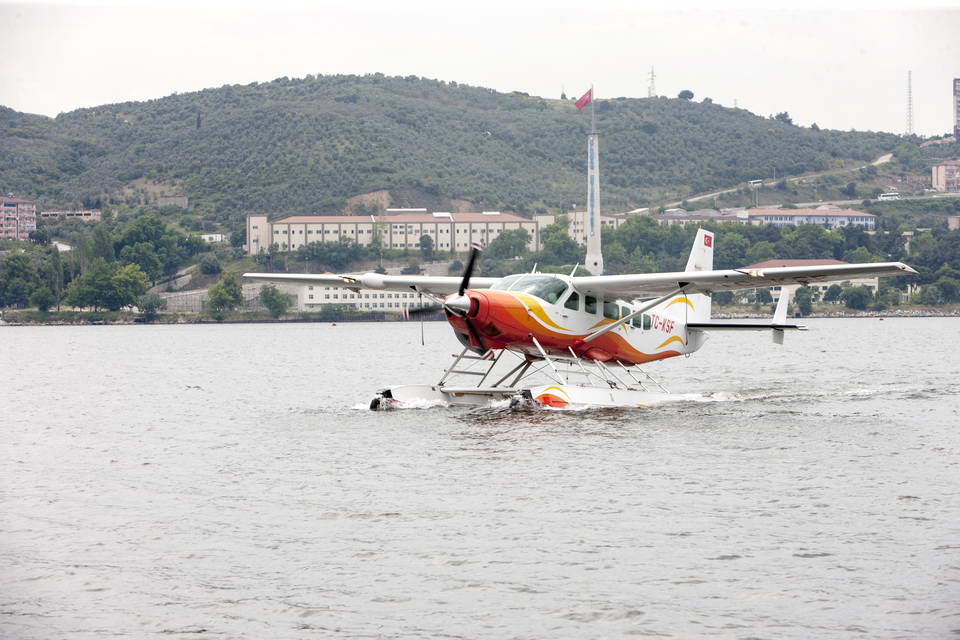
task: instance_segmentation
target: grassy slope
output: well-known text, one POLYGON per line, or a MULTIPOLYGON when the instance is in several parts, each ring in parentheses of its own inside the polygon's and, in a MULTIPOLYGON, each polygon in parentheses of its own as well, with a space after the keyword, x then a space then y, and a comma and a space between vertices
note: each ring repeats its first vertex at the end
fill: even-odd
MULTIPOLYGON (((50 203, 93 202, 104 194, 117 194, 140 179, 154 185, 179 184, 206 215, 220 216, 252 211, 297 213, 341 209, 348 197, 381 189, 413 189, 420 193, 522 212, 544 207, 561 208, 584 199, 584 138, 590 120, 568 101, 551 100, 417 78, 376 76, 330 76, 210 89, 143 102, 108 105, 65 113, 53 120, 0 109, 0 187, 27 196, 40 196, 50 203)), ((715 104, 659 98, 605 100, 597 104, 605 187, 604 202, 614 209, 645 205, 649 199, 725 187, 767 172, 772 165, 785 174, 829 168, 845 161, 869 160, 893 147, 898 137, 887 134, 808 130, 715 104)))

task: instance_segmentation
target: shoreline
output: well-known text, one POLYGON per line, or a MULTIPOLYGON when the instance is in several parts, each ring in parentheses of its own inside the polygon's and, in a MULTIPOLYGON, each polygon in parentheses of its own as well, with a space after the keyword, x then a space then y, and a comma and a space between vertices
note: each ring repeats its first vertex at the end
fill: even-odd
MULTIPOLYGON (((31 326, 92 326, 115 325, 182 325, 292 323, 322 323, 326 324, 368 322, 396 323, 401 322, 420 322, 420 320, 405 320, 401 317, 391 318, 379 314, 357 317, 348 316, 336 317, 323 317, 319 314, 283 316, 277 319, 265 314, 252 314, 225 318, 221 321, 195 314, 160 314, 152 321, 146 321, 141 315, 127 312, 51 312, 45 317, 35 311, 8 311, 5 318, 0 316, 0 327, 31 326)), ((806 316, 794 316, 789 319, 879 318, 960 317, 960 306, 941 309, 890 309, 881 311, 869 310, 848 310, 833 312, 816 312, 806 316)), ((725 311, 721 309, 714 313, 713 319, 769 319, 770 314, 758 311, 725 311)), ((423 322, 446 322, 440 318, 424 318, 423 322)))

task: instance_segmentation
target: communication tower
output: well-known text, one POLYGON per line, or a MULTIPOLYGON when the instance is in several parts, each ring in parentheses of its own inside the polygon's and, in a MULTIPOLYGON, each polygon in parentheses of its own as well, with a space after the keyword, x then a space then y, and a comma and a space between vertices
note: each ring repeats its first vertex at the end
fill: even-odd
POLYGON ((654 69, 652 66, 649 75, 648 94, 648 98, 656 97, 655 80, 655 74, 654 69))
POLYGON ((913 121, 912 89, 912 71, 908 70, 907 77, 907 101, 906 124, 906 135, 913 135, 914 130, 913 121))
POLYGON ((956 140, 960 142, 960 78, 953 78, 953 85, 954 115, 954 135, 956 140))
POLYGON ((593 87, 591 85, 591 129, 588 135, 588 169, 587 176, 588 180, 587 209, 587 248, 584 267, 593 275, 603 275, 603 261, 601 245, 602 227, 600 208, 599 151, 599 136, 596 126, 594 106, 594 100, 592 96, 593 87))

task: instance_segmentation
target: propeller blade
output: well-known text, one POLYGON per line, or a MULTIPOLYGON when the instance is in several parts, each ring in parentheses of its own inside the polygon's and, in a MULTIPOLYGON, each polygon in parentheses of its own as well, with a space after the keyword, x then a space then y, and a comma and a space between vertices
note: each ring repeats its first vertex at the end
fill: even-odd
POLYGON ((465 290, 469 287, 469 283, 472 276, 476 261, 482 249, 475 245, 471 248, 471 252, 467 262, 458 292, 460 296, 464 295, 465 290))

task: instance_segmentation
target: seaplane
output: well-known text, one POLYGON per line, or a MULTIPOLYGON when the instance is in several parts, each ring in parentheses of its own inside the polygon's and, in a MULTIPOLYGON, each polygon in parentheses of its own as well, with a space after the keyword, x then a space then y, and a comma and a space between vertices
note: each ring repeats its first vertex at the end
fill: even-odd
POLYGON ((583 276, 531 272, 495 278, 473 276, 481 249, 474 246, 461 277, 445 277, 367 273, 357 275, 244 273, 246 279, 273 283, 327 285, 355 289, 415 292, 437 300, 438 304, 421 308, 422 313, 442 311, 463 348, 436 383, 391 386, 379 390, 369 404, 372 410, 443 405, 485 405, 507 401, 512 406, 538 405, 558 409, 601 407, 647 407, 675 398, 642 366, 652 362, 692 354, 704 346, 709 333, 721 331, 771 331, 774 343, 783 344, 785 332, 807 328, 786 318, 792 290, 798 286, 843 281, 859 277, 913 274, 917 271, 900 262, 769 268, 761 270, 713 270, 714 233, 702 228, 697 232, 684 272, 583 276), (781 294, 770 322, 733 322, 711 318, 711 297, 714 292, 781 286, 781 294))
POLYGON ((330 285, 353 290, 412 291, 434 299, 437 305, 424 307, 421 312, 443 312, 463 348, 436 383, 389 386, 378 390, 369 405, 372 410, 443 405, 481 406, 502 403, 563 409, 603 407, 646 407, 673 400, 677 397, 643 367, 649 363, 691 354, 701 349, 712 331, 770 331, 775 343, 783 344, 786 331, 805 330, 805 326, 787 321, 791 292, 798 286, 843 281, 858 277, 915 274, 915 270, 900 262, 721 270, 713 270, 715 233, 702 228, 697 231, 684 272, 603 275, 599 189, 598 139, 594 123, 588 136, 586 257, 583 265, 592 275, 576 276, 577 267, 568 275, 531 272, 499 278, 473 277, 481 247, 473 246, 461 278, 415 275, 246 273, 243 278, 272 283, 307 285, 330 285), (717 292, 780 286, 781 294, 770 322, 730 322, 711 318, 712 293, 717 292))

